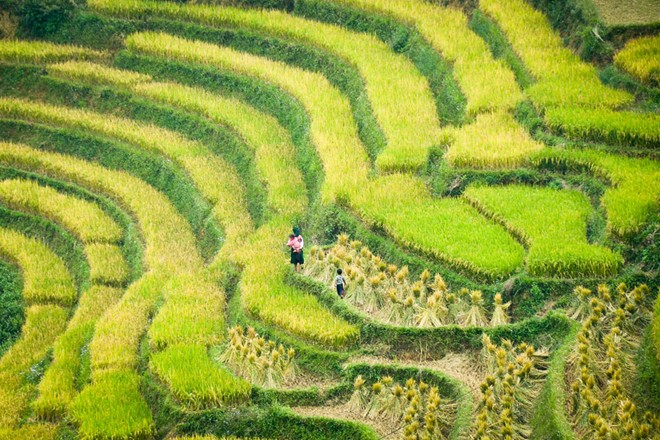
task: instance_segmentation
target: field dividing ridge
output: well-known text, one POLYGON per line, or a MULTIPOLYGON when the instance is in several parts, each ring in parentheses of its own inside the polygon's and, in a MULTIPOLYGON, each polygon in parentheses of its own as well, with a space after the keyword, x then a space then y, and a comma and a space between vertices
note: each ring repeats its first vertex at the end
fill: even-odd
POLYGON ((61 259, 42 243, 36 240, 28 238, 18 232, 3 228, 0 231, 0 251, 6 256, 15 261, 22 270, 24 282, 23 295, 29 306, 26 311, 27 317, 19 338, 14 344, 0 359, 0 430, 18 428, 21 413, 25 411, 34 387, 23 379, 34 364, 42 360, 59 334, 64 330, 68 316, 68 308, 73 305, 77 298, 77 292, 72 278, 61 259))
POLYGON ((529 254, 527 258, 527 270, 535 276, 549 275, 566 278, 577 278, 592 275, 602 277, 611 276, 621 267, 623 260, 620 255, 603 246, 589 244, 586 240, 587 230, 587 220, 593 209, 587 197, 576 190, 561 190, 510 185, 501 187, 472 186, 466 189, 464 197, 489 215, 499 219, 529 246, 529 254))
MULTIPOLYGON (((254 284, 246 283, 241 287, 248 311, 270 322, 275 316, 279 325, 305 337, 331 344, 354 340, 356 329, 323 308, 314 297, 284 283, 284 256, 281 252, 281 239, 274 235, 266 240, 270 248, 255 244, 256 253, 249 259, 244 259, 246 236, 251 243, 254 237, 264 239, 263 232, 271 230, 275 224, 280 237, 285 237, 294 217, 301 214, 308 201, 300 189, 303 185, 302 176, 297 168, 289 135, 273 118, 233 98, 226 98, 198 88, 191 88, 175 83, 145 82, 134 85, 133 90, 146 97, 200 114, 216 122, 226 124, 248 140, 248 145, 255 149, 256 164, 269 191, 268 202, 275 212, 286 211, 286 215, 275 215, 260 233, 246 234, 241 219, 248 215, 238 196, 233 203, 233 215, 226 216, 230 230, 224 245, 211 267, 212 274, 227 257, 243 266, 245 276, 255 273, 265 280, 272 301, 267 304, 257 299, 257 295, 264 295, 265 288, 256 292, 254 284), (334 323, 321 336, 315 326, 290 326, 294 322, 281 317, 306 314, 317 317, 305 321, 334 323), (236 212, 236 207, 242 207, 242 211, 236 212)), ((212 293, 215 289, 197 279, 174 287, 165 287, 166 303, 159 311, 149 331, 152 344, 160 350, 171 344, 196 342, 208 345, 219 343, 217 332, 223 325, 217 322, 225 298, 212 293), (204 298, 208 298, 207 311, 192 307, 204 298)), ((51 73, 61 76, 70 76, 85 80, 89 78, 90 64, 69 62, 49 67, 51 73)), ((92 79, 97 83, 114 82, 113 78, 121 77, 124 71, 98 66, 92 79)))
POLYGON ((658 210, 658 201, 660 197, 660 163, 651 159, 626 157, 589 149, 580 150, 576 149, 565 150, 555 149, 548 149, 536 156, 532 162, 542 167, 548 165, 566 169, 578 171, 585 168, 595 175, 609 182, 612 186, 606 189, 601 201, 607 213, 607 227, 610 232, 620 237, 629 236, 638 232, 658 210))
POLYGON ((228 69, 257 77, 280 86, 299 100, 310 114, 312 138, 324 166, 325 179, 322 191, 324 200, 346 199, 354 210, 362 214, 367 222, 380 225, 397 240, 463 268, 487 276, 501 276, 514 270, 522 262, 523 250, 500 226, 492 224, 464 202, 450 199, 434 200, 421 181, 411 176, 394 175, 368 180, 369 163, 366 153, 357 136, 356 126, 347 101, 322 76, 251 55, 197 41, 192 41, 161 33, 137 33, 127 37, 127 47, 138 52, 189 62, 207 64, 223 69, 228 69), (467 236, 459 225, 470 225, 472 232, 467 236), (499 259, 492 256, 493 248, 497 249, 499 259), (334 109, 333 113, 326 112, 329 107, 334 109), (475 227, 480 234, 474 234, 475 227))
POLYGON ((137 179, 122 172, 111 171, 80 160, 54 153, 44 153, 17 144, 1 143, 0 160, 46 174, 53 174, 99 190, 120 200, 137 218, 145 243, 145 263, 150 273, 129 286, 121 300, 100 317, 90 345, 92 372, 92 381, 71 404, 71 414, 86 436, 125 435, 125 429, 134 434, 148 432, 153 422, 147 405, 137 388, 139 380, 133 369, 136 364, 138 342, 161 295, 161 286, 168 277, 202 266, 202 261, 195 247, 195 240, 190 228, 163 196, 137 179), (117 407, 128 412, 107 420, 108 411, 117 411, 117 407), (92 398, 100 393, 108 398, 98 400, 92 398))
POLYGON ((625 92, 606 87, 599 80, 595 68, 585 63, 563 45, 561 38, 557 35, 544 15, 522 0, 516 0, 504 2, 500 0, 480 0, 480 7, 501 26, 515 50, 537 81, 526 91, 534 102, 544 107, 574 105, 596 107, 615 108, 632 102, 633 97, 625 92))
MULTIPOLYGON (((214 212, 221 224, 229 224, 229 214, 241 213, 246 210, 233 206, 243 201, 243 188, 234 169, 220 157, 213 154, 203 145, 185 138, 177 133, 152 125, 141 124, 130 120, 68 107, 55 106, 48 104, 8 98, 0 98, 0 111, 9 116, 78 128, 117 138, 150 151, 163 154, 176 161, 189 175, 201 192, 214 207, 214 212)), ((244 228, 237 231, 235 227, 231 230, 239 236, 252 228, 252 220, 244 215, 235 224, 244 228)))
POLYGON ((148 2, 119 2, 112 0, 96 0, 90 5, 102 12, 131 17, 146 13, 177 19, 189 20, 212 26, 230 26, 242 29, 250 29, 275 36, 309 43, 341 57, 356 66, 362 77, 377 120, 387 139, 387 145, 378 157, 376 162, 379 168, 386 171, 416 171, 425 164, 430 147, 439 144, 443 138, 441 133, 431 92, 425 79, 404 56, 396 54, 383 42, 367 34, 352 32, 339 27, 297 17, 274 10, 245 10, 228 7, 215 7, 200 5, 178 5, 170 3, 148 2))

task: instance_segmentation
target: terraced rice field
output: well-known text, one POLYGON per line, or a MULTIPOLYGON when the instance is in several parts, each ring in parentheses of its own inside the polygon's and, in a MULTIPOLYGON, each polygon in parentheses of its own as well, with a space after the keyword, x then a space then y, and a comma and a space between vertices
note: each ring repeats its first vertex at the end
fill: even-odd
POLYGON ((0 19, 0 169, 0 439, 507 439, 660 439, 660 156, 660 126, 656 26, 636 30, 649 35, 624 42, 633 32, 602 32, 603 42, 623 48, 614 56, 596 62, 573 51, 586 35, 562 35, 553 26, 557 13, 542 2, 487 0, 441 5, 421 0, 256 0, 248 2, 188 2, 133 0, 90 0, 59 15, 59 6, 30 16, 43 2, 7 6, 0 19), (305 262, 297 271, 285 246, 293 229, 302 231, 305 262), (346 289, 342 298, 335 289, 339 269, 346 289))

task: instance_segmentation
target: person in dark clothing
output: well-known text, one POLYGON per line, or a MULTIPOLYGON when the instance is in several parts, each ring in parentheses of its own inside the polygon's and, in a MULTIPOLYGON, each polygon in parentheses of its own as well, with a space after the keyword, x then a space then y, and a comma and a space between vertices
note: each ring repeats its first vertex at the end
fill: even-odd
POLYGON ((334 280, 333 283, 337 291, 338 296, 343 299, 344 298, 345 290, 347 286, 346 280, 342 274, 342 269, 338 269, 337 271, 337 275, 334 280))

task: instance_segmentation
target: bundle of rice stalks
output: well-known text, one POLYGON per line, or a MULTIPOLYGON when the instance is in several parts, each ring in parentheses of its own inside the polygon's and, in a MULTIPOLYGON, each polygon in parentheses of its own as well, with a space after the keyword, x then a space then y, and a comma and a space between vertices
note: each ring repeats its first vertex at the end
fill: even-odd
POLYGON ((623 439, 635 439, 650 438, 650 432, 660 430, 660 419, 652 414, 640 415, 629 398, 631 380, 636 374, 634 355, 638 351, 642 330, 649 322, 651 312, 645 305, 644 297, 648 294, 648 287, 643 285, 629 291, 625 284, 620 284, 617 288, 618 303, 614 299, 614 295, 606 285, 599 286, 596 295, 583 288, 576 289, 582 306, 588 304, 589 315, 583 316, 582 328, 578 335, 578 344, 569 361, 569 366, 566 370, 572 391, 571 414, 576 432, 586 439, 610 438, 623 439))
POLYGON ((229 366, 238 374, 254 383, 271 388, 292 382, 298 374, 298 367, 294 361, 295 349, 291 348, 287 349, 281 344, 277 345, 275 342, 264 339, 250 326, 245 332, 240 325, 229 329, 229 344, 219 359, 229 366))
POLYGON ((456 411, 456 405, 440 397, 438 388, 410 378, 403 385, 394 381, 391 376, 383 376, 369 387, 361 376, 357 376, 354 383, 354 391, 349 403, 350 409, 364 417, 375 419, 387 419, 394 420, 399 428, 397 431, 402 433, 401 439, 445 439, 456 411))
POLYGON ((494 305, 494 314, 489 321, 485 311, 481 292, 462 289, 455 294, 450 293, 447 285, 439 274, 432 275, 430 271, 424 270, 417 279, 412 278, 408 266, 399 267, 394 264, 389 264, 373 253, 359 241, 351 241, 349 235, 341 234, 333 247, 325 250, 318 247, 312 247, 304 274, 326 284, 331 284, 335 278, 337 269, 341 268, 349 286, 344 300, 379 319, 395 325, 423 327, 438 327, 446 325, 475 326, 501 325, 509 321, 506 311, 510 304, 503 304, 501 295, 497 296, 499 302, 494 305))
POLYGON ((502 297, 500 293, 497 293, 494 298, 494 309, 493 314, 491 318, 490 325, 494 327, 495 326, 507 324, 509 321, 509 317, 506 312, 509 307, 511 303, 503 303, 502 297))
POLYGON ((472 291, 470 295, 471 305, 469 309, 465 315, 463 321, 463 326, 472 326, 481 327, 486 326, 488 322, 485 316, 485 311, 483 307, 482 291, 472 291))
POLYGON ((546 350, 537 350, 532 346, 524 343, 514 346, 510 341, 504 340, 500 346, 493 343, 488 336, 484 334, 482 352, 486 373, 484 380, 480 386, 482 396, 479 407, 475 430, 477 439, 520 439, 529 438, 531 431, 527 424, 531 417, 530 410, 540 390, 540 385, 546 375, 548 354, 546 350))

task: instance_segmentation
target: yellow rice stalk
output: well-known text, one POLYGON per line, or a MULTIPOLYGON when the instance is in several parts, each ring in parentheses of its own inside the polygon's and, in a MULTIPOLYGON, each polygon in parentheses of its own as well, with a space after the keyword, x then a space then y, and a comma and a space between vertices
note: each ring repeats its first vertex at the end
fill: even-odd
POLYGON ((656 84, 660 83, 660 34, 653 36, 649 36, 632 39, 627 42, 624 48, 615 55, 614 61, 616 65, 642 81, 651 84, 656 84))
POLYGON ((225 404, 236 405, 248 399, 250 394, 250 385, 245 381, 232 375, 229 371, 214 364, 203 346, 179 344, 171 346, 161 352, 152 355, 150 365, 153 371, 168 383, 174 395, 178 398, 189 408, 195 410, 220 406, 225 404))
POLYGON ((120 285, 124 283, 128 276, 128 268, 121 250, 116 244, 94 243, 85 246, 85 251, 90 267, 90 275, 92 283, 109 283, 115 285, 120 285))
POLYGON ((155 312, 157 301, 162 297, 162 286, 167 278, 163 275, 157 275, 152 273, 144 276, 128 287, 121 301, 108 310, 97 322, 95 332, 90 344, 91 362, 94 379, 105 371, 116 370, 132 370, 137 366, 138 358, 137 348, 139 340, 148 324, 150 316, 155 312))
POLYGON ((119 200, 137 218, 145 243, 145 264, 151 272, 129 287, 126 294, 119 303, 107 311, 99 321, 90 346, 94 383, 84 389, 74 402, 73 417, 88 436, 118 435, 123 437, 141 435, 151 429, 151 414, 144 400, 126 376, 137 365, 137 344, 162 294, 161 288, 170 277, 187 272, 193 273, 203 267, 202 260, 197 251, 194 238, 189 226, 178 214, 164 196, 139 180, 125 173, 105 169, 68 156, 38 151, 16 144, 0 143, 0 160, 13 166, 21 166, 36 172, 73 180, 80 185, 99 191, 119 200), (118 406, 115 399, 120 395, 124 403, 118 406), (97 403, 100 395, 106 397, 97 403), (123 391, 121 387, 134 387, 123 391))
MULTIPOLYGON (((234 98, 228 98, 197 88, 188 87, 174 83, 141 83, 132 88, 134 92, 159 101, 201 114, 216 122, 228 125, 245 138, 248 144, 255 149, 255 160, 257 168, 268 188, 268 204, 278 212, 293 215, 302 212, 307 202, 300 190, 304 185, 299 169, 291 163, 295 156, 290 135, 274 118, 234 98)), ((242 221, 234 216, 234 220, 227 225, 233 228, 242 221)), ((227 234, 234 236, 242 232, 227 234)))
POLYGON ((159 310, 148 332, 151 344, 156 349, 160 350, 172 344, 194 344, 204 346, 210 346, 222 342, 224 329, 224 311, 225 297, 221 289, 201 274, 192 274, 179 276, 169 281, 163 288, 165 303, 159 310))
POLYGON ((419 180, 400 175, 390 175, 374 181, 355 196, 355 208, 369 224, 382 228, 403 245, 434 257, 449 264, 486 278, 494 278, 513 271, 521 264, 524 257, 524 250, 512 237, 497 225, 491 223, 466 203, 453 199, 437 199, 431 197, 425 185, 419 180))
POLYGON ((23 375, 29 371, 30 367, 41 360, 46 354, 59 334, 63 331, 66 325, 68 311, 61 307, 53 305, 37 305, 26 308, 26 320, 23 326, 20 337, 0 359, 0 430, 17 428, 21 414, 25 410, 35 386, 23 381, 23 375))
POLYGON ((454 7, 444 7, 418 0, 399 1, 381 0, 338 0, 341 3, 370 11, 384 13, 415 27, 426 40, 444 57, 453 65, 454 75, 467 99, 467 109, 469 114, 474 115, 486 110, 497 109, 512 109, 523 96, 512 73, 501 60, 495 60, 485 42, 481 39, 469 28, 467 18, 462 11, 454 7))
POLYGON ((503 303, 501 294, 497 293, 494 298, 494 309, 492 317, 490 323, 491 326, 497 326, 506 324, 511 320, 507 314, 506 310, 510 307, 511 303, 503 303))
POLYGON ((580 192, 512 185, 504 187, 483 187, 471 186, 464 193, 464 197, 488 215, 507 225, 510 230, 531 248, 527 261, 528 270, 531 274, 557 277, 608 276, 616 272, 624 261, 620 255, 603 246, 589 244, 586 237, 587 219, 593 208, 585 195, 580 192))
POLYGON ((153 431, 153 417, 150 409, 139 390, 141 380, 137 373, 122 371, 108 371, 95 377, 92 385, 85 387, 71 405, 71 418, 78 427, 78 433, 83 438, 105 438, 122 439, 148 437, 153 431))
POLYGON ((470 295, 471 306, 465 314, 462 320, 462 325, 468 327, 481 327, 486 326, 488 322, 485 315, 485 311, 483 307, 482 291, 472 291, 470 295))
POLYGON ((0 161, 9 165, 22 167, 38 173, 71 180, 92 190, 101 192, 117 200, 133 214, 139 224, 141 233, 146 245, 144 255, 147 268, 172 274, 193 270, 203 265, 202 260, 197 251, 194 236, 189 226, 167 199, 165 196, 140 180, 124 172, 107 170, 101 167, 70 156, 40 151, 18 144, 0 142, 0 161))
POLYGON ((0 253, 12 260, 17 262, 23 273, 24 282, 23 289, 23 296, 28 304, 51 303, 51 302, 66 306, 70 306, 74 304, 77 298, 77 292, 72 278, 61 259, 40 241, 29 238, 11 229, 0 228, 0 253))
POLYGON ((47 217, 61 224, 84 242, 106 242, 111 243, 118 242, 122 237, 122 231, 115 221, 95 204, 61 193, 52 188, 40 185, 35 182, 24 180, 13 179, 0 182, 0 200, 5 204, 11 207, 37 213, 47 217))
POLYGON ((290 222, 288 218, 275 217, 253 234, 243 243, 244 247, 238 262, 245 266, 239 286, 242 306, 251 314, 258 316, 265 321, 286 329, 291 332, 325 345, 337 347, 344 346, 355 342, 359 334, 358 329, 330 312, 319 304, 317 298, 285 283, 284 279, 287 268, 280 263, 284 257, 282 250, 282 237, 286 237, 290 230, 290 222), (322 327, 317 324, 323 322, 322 327))
POLYGON ((33 424, 25 425, 15 429, 10 429, 0 428, 0 440, 32 440, 36 439, 45 440, 55 440, 58 432, 57 426, 43 423, 44 424, 33 424))
POLYGON ((308 111, 312 120, 312 137, 325 168, 325 183, 322 196, 327 200, 336 196, 347 197, 349 201, 370 223, 382 225, 386 231, 404 244, 432 254, 437 257, 487 277, 509 272, 519 265, 522 259, 523 250, 500 226, 489 223, 470 207, 463 203, 452 199, 435 200, 420 180, 409 176, 396 175, 368 182, 368 160, 359 140, 347 100, 320 75, 294 68, 262 58, 209 44, 156 33, 137 33, 127 39, 128 48, 139 52, 172 58, 187 62, 204 63, 224 69, 230 69, 275 83, 298 98, 308 111), (461 230, 461 225, 470 225, 469 232, 461 230), (436 234, 437 230, 444 230, 445 234, 436 234), (331 113, 326 110, 331 107, 335 110, 331 113))
MULTIPOLYGON (((200 112, 211 118, 233 125, 236 129, 246 133, 256 145, 258 162, 268 179, 268 183, 275 191, 274 205, 280 209, 286 209, 289 215, 295 213, 295 206, 302 207, 306 202, 304 197, 300 198, 299 184, 294 190, 295 183, 301 183, 300 173, 288 158, 293 154, 288 135, 272 118, 262 115, 260 119, 252 114, 252 108, 244 105, 238 106, 239 102, 210 94, 199 89, 192 89, 174 84, 150 83, 137 85, 133 88, 141 94, 172 104, 200 112), (280 157, 278 168, 274 169, 270 161, 271 156, 280 157), (279 143, 273 133, 281 139, 279 143)), ((240 183, 232 184, 225 179, 225 188, 228 194, 223 198, 218 197, 218 207, 221 199, 228 208, 222 211, 234 213, 223 217, 233 220, 227 225, 228 240, 238 249, 244 246, 246 226, 251 225, 247 212, 244 208, 240 190, 235 190, 240 183), (239 204, 242 208, 240 213, 236 208, 239 204)), ((156 318, 155 328, 160 329, 160 322, 166 322, 166 317, 177 313, 177 305, 183 307, 193 313, 193 309, 181 304, 181 300, 187 303, 198 300, 182 299, 176 301, 171 307, 165 304, 163 319, 156 318)), ((232 247, 226 244, 218 261, 223 257, 231 255, 232 247)), ((282 275, 279 269, 273 274, 277 277, 282 275)), ((223 183, 219 178, 207 180, 223 183)), ((260 260, 265 257, 257 256, 254 261, 260 260)), ((165 342, 155 342, 160 345, 165 342)), ((191 161, 189 169, 193 166, 191 161)))
POLYGON ((518 124, 509 112, 492 112, 478 115, 474 123, 454 130, 455 138, 449 145, 445 158, 454 166, 459 167, 482 168, 515 168, 527 164, 530 155, 543 149, 543 145, 532 139, 525 129, 518 124))
POLYGON ((102 85, 109 84, 120 86, 128 87, 151 81, 151 76, 135 72, 116 69, 99 64, 85 61, 68 61, 61 63, 48 65, 48 70, 51 75, 58 76, 69 79, 75 79, 102 85))
POLYGON ((357 136, 357 128, 354 122, 348 100, 321 75, 288 66, 282 63, 268 60, 264 58, 203 42, 191 41, 161 33, 144 32, 130 35, 126 40, 127 48, 152 55, 169 57, 183 61, 206 64, 226 69, 230 69, 274 83, 294 95, 310 113, 312 121, 311 135, 325 168, 325 182, 322 194, 327 201, 334 194, 349 191, 362 185, 366 182, 369 166, 368 158, 357 136), (333 112, 328 112, 327 108, 332 108, 333 112))
POLYGON ((552 107, 546 109, 544 116, 545 120, 549 127, 562 133, 572 138, 583 139, 593 139, 615 144, 626 145, 630 144, 635 145, 652 147, 660 144, 660 116, 652 113, 643 113, 628 111, 616 111, 599 108, 593 109, 574 107, 552 107))
POLYGON ((636 233, 645 223, 652 214, 658 211, 658 199, 660 199, 660 164, 656 161, 644 158, 633 158, 610 154, 595 150, 553 150, 546 150, 533 159, 534 165, 581 168, 585 168, 596 176, 608 180, 612 186, 607 188, 601 201, 607 213, 607 227, 609 232, 621 236, 625 236, 636 233))
POLYGON ((181 20, 189 20, 213 26, 233 26, 310 43, 345 59, 356 67, 364 79, 366 89, 376 117, 388 141, 387 145, 378 158, 377 165, 383 170, 416 170, 425 164, 429 148, 441 142, 441 135, 432 96, 426 80, 404 56, 396 54, 384 43, 373 36, 349 31, 340 27, 308 20, 273 10, 245 10, 236 8, 198 5, 179 5, 171 3, 135 1, 95 0, 89 4, 97 10, 130 17, 140 16, 146 13, 181 20))
POLYGON ((206 146, 183 137, 177 133, 154 126, 138 123, 128 119, 71 108, 10 98, 0 98, 0 113, 16 118, 21 118, 91 131, 113 137, 156 153, 163 154, 178 162, 181 167, 186 170, 200 191, 214 206, 214 213, 221 224, 229 226, 228 231, 234 233, 228 238, 233 244, 252 229, 251 219, 245 215, 243 187, 234 169, 222 159, 210 152, 206 146))
POLYGON ((120 298, 124 293, 124 289, 95 285, 81 294, 75 312, 69 321, 67 329, 78 327, 90 322, 94 321, 101 317, 108 309, 118 302, 120 298))
POLYGON ((53 361, 39 384, 39 395, 32 406, 37 416, 44 419, 53 420, 64 416, 70 403, 78 393, 76 382, 76 378, 80 369, 81 359, 81 350, 91 337, 96 320, 109 308, 117 302, 123 293, 123 290, 100 286, 94 286, 83 293, 75 313, 69 322, 66 330, 55 342, 53 352, 53 361))
POLYGON ((644 297, 650 292, 646 285, 639 286, 631 291, 623 283, 616 288, 619 299, 617 308, 607 285, 598 286, 598 296, 590 296, 591 292, 581 286, 576 289, 582 303, 589 302, 589 315, 578 334, 578 345, 570 360, 571 364, 567 370, 567 381, 572 380, 573 398, 570 407, 570 416, 577 432, 583 432, 585 437, 594 438, 601 436, 603 432, 608 433, 613 438, 649 438, 657 419, 636 413, 635 405, 628 399, 631 378, 637 375, 633 356, 639 349, 638 341, 641 329, 647 324, 651 312, 645 305, 644 297))
POLYGON ((230 329, 230 342, 221 356, 220 360, 241 376, 251 382, 269 388, 273 388, 289 382, 296 378, 298 369, 294 359, 296 353, 293 348, 286 348, 282 345, 276 346, 275 342, 262 338, 250 327, 246 333, 241 326, 230 329))
POLYGON ((571 105, 614 108, 633 102, 633 97, 629 93, 604 86, 600 81, 594 67, 585 63, 568 49, 564 47, 561 37, 555 32, 545 16, 523 0, 480 0, 479 7, 497 22, 509 39, 514 49, 538 82, 526 90, 529 97, 538 105, 543 107, 571 105))
MULTIPOLYGON (((460 302, 452 301, 451 314, 447 304, 447 298, 454 298, 441 276, 437 274, 431 283, 431 273, 427 270, 423 271, 419 281, 412 283, 407 265, 400 269, 395 264, 387 264, 378 256, 372 254, 366 246, 346 247, 351 238, 346 234, 340 234, 336 245, 324 252, 317 248, 312 253, 309 264, 312 266, 304 274, 328 285, 334 277, 337 268, 343 268, 349 287, 344 300, 379 319, 395 325, 426 327, 438 327, 451 324, 468 325, 478 325, 464 323, 466 313, 472 300, 463 296, 469 296, 469 290, 459 291, 460 302), (337 263, 324 257, 326 253, 337 258, 337 263), (358 258, 363 253, 371 256, 368 260, 358 258), (374 266, 373 261, 380 261, 380 267, 374 266), (351 260, 351 265, 345 266, 347 260, 351 260)), ((476 304, 483 319, 477 319, 479 326, 489 325, 481 304, 476 304)), ((501 302, 494 307, 506 308, 501 302)))
POLYGON ((17 63, 40 63, 53 62, 68 59, 87 59, 92 60, 104 58, 106 54, 86 48, 69 45, 62 45, 41 41, 34 41, 2 40, 0 43, 0 60, 17 63))
POLYGON ((405 433, 404 439, 416 439, 420 438, 436 440, 446 438, 447 431, 450 427, 456 412, 456 403, 441 398, 437 387, 433 387, 426 383, 409 378, 403 386, 388 376, 384 376, 370 386, 366 386, 362 377, 358 376, 355 381, 355 389, 354 393, 358 406, 352 405, 353 410, 357 412, 366 405, 366 411, 362 411, 365 417, 376 419, 380 418, 394 421, 399 430, 405 433))

